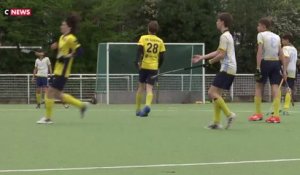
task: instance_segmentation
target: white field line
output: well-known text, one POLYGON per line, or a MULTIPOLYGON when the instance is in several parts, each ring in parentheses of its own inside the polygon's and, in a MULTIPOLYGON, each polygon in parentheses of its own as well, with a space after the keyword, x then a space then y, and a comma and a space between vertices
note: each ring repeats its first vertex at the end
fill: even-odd
POLYGON ((220 165, 228 165, 243 164, 247 164, 268 163, 287 162, 291 162, 300 161, 300 158, 295 158, 293 159, 279 159, 261 160, 257 160, 239 161, 219 162, 196 163, 192 163, 172 164, 163 164, 143 165, 137 165, 117 166, 107 166, 91 167, 87 167, 67 168, 57 168, 37 169, 14 169, 0 170, 0 173, 6 173, 25 172, 37 172, 58 171, 69 171, 90 170, 111 169, 128 169, 145 168, 149 168, 170 167, 178 167, 195 166, 199 166, 220 165))

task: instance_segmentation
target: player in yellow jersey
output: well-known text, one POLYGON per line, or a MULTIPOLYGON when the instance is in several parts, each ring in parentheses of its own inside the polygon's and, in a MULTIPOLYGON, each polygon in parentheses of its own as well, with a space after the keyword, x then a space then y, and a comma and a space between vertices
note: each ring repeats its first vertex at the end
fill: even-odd
POLYGON ((153 97, 153 86, 157 79, 152 79, 151 77, 157 74, 159 69, 163 62, 164 56, 164 52, 166 51, 165 46, 163 40, 156 36, 159 28, 159 25, 157 21, 150 21, 148 25, 148 35, 141 36, 138 42, 138 48, 136 61, 136 65, 139 70, 139 80, 138 89, 136 95, 136 116, 146 117, 150 111, 151 106, 153 97), (143 92, 146 87, 146 102, 145 106, 141 111, 141 103, 143 92))
POLYGON ((287 80, 288 88, 286 88, 285 99, 284 105, 283 108, 283 113, 284 115, 288 115, 288 110, 289 110, 293 92, 296 78, 297 59, 298 57, 297 49, 293 46, 293 36, 290 34, 285 34, 282 36, 283 52, 283 56, 287 63, 287 80))
POLYGON ((74 57, 81 53, 81 49, 76 37, 74 34, 76 30, 78 23, 78 17, 73 15, 68 17, 61 23, 60 30, 62 34, 59 39, 58 43, 51 44, 51 49, 58 49, 57 58, 54 69, 54 73, 53 82, 48 91, 46 95, 45 101, 46 109, 46 115, 36 122, 39 124, 49 124, 53 123, 51 119, 52 115, 52 111, 54 103, 54 99, 58 99, 65 103, 70 104, 79 108, 81 112, 81 117, 83 117, 85 112, 87 108, 87 104, 81 101, 66 93, 62 92, 70 74, 73 61, 74 57))
POLYGON ((236 116, 237 115, 230 110, 222 97, 222 90, 229 90, 234 80, 235 75, 237 70, 236 58, 235 54, 234 41, 229 29, 233 21, 231 14, 225 12, 219 14, 217 20, 216 24, 217 28, 222 34, 220 37, 219 46, 217 50, 203 56, 201 55, 194 55, 192 61, 196 63, 202 60, 209 59, 209 65, 217 62, 221 62, 221 67, 220 71, 216 76, 213 82, 208 91, 208 94, 213 101, 214 105, 214 114, 213 123, 208 126, 209 129, 221 129, 220 121, 221 123, 221 110, 227 118, 227 124, 225 129, 228 129, 231 125, 236 116))

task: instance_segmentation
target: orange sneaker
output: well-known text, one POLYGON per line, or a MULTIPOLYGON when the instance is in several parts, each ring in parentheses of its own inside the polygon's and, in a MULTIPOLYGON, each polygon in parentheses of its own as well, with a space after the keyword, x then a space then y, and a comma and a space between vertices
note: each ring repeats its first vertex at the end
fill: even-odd
POLYGON ((251 116, 247 119, 250 121, 259 121, 263 119, 263 114, 255 114, 251 116))
POLYGON ((279 116, 271 116, 265 120, 267 123, 280 123, 281 121, 279 116))

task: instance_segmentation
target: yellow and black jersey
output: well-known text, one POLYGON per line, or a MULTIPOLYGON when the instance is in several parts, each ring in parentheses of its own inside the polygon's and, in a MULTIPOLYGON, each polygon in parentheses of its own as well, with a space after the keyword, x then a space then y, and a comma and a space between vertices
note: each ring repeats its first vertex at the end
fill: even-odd
MULTIPOLYGON (((59 38, 58 47, 58 51, 57 58, 59 58, 63 56, 65 56, 71 53, 75 53, 76 49, 80 47, 80 45, 77 40, 76 36, 72 34, 67 34, 69 35, 63 35, 59 38)), ((54 75, 66 77, 70 77, 69 76, 71 72, 71 69, 73 61, 73 58, 68 59, 68 61, 62 62, 61 62, 57 60, 55 64, 54 71, 54 75)))
POLYGON ((143 55, 141 67, 143 69, 154 70, 158 70, 159 60, 159 54, 166 51, 165 46, 163 40, 158 37, 155 35, 142 35, 138 42, 138 45, 143 47, 143 55))

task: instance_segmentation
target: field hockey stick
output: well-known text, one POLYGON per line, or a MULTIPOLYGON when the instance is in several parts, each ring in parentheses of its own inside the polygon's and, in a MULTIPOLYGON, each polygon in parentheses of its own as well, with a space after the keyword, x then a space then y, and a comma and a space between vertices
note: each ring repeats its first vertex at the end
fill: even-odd
POLYGON ((176 72, 189 70, 202 67, 206 67, 209 65, 205 64, 200 64, 200 65, 188 67, 178 69, 167 71, 162 73, 158 73, 158 74, 151 77, 151 79, 153 79, 163 75, 176 72))
POLYGON ((36 50, 33 49, 42 49, 42 47, 38 46, 29 47, 29 48, 25 46, 21 46, 21 45, 19 42, 17 45, 17 50, 22 53, 28 54, 32 53, 36 53, 36 50))
MULTIPOLYGON (((157 105, 159 102, 159 87, 160 89, 159 84, 159 80, 157 77, 156 84, 156 95, 155 100, 157 105)), ((158 73, 159 75, 159 71, 158 69, 158 73)))
MULTIPOLYGON (((287 83, 287 79, 284 80, 287 88, 287 90, 291 95, 291 101, 293 108, 294 106, 294 101, 291 89, 289 86, 288 81, 287 83)), ((280 70, 280 74, 283 75, 282 72, 284 71, 280 70)))
POLYGON ((293 108, 294 106, 294 102, 292 93, 291 89, 288 84, 287 80, 285 80, 285 83, 287 87, 287 91, 291 94, 291 101, 293 108))

